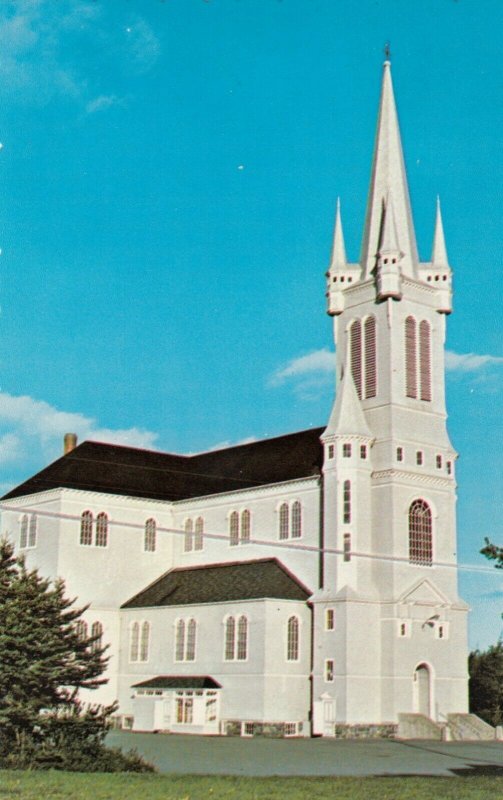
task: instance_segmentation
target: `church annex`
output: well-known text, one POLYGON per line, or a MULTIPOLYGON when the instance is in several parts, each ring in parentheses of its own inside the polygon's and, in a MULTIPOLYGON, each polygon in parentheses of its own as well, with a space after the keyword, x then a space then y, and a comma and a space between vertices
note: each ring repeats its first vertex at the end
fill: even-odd
POLYGON ((220 734, 299 736, 404 735, 458 736, 467 717, 467 605, 457 596, 455 453, 447 433, 444 388, 444 348, 446 319, 451 310, 451 277, 438 205, 431 261, 419 261, 390 70, 385 62, 360 262, 347 262, 339 207, 327 283, 328 313, 333 316, 336 347, 336 397, 327 426, 188 457, 87 441, 67 448, 69 452, 3 497, 2 530, 46 577, 64 577, 69 595, 88 605, 85 625, 110 645, 109 683, 89 698, 95 702, 119 700, 118 723, 135 730, 220 734))

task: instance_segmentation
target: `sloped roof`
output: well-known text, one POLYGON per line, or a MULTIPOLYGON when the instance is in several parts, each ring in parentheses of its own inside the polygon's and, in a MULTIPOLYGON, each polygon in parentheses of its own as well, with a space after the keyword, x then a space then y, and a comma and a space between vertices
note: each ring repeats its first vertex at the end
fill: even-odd
POLYGON ((219 450, 189 456, 185 456, 88 441, 82 444, 6 494, 4 500, 61 487, 162 500, 180 500, 306 477, 321 472, 323 452, 319 439, 323 429, 317 428, 219 450))
POLYGON ((266 558, 248 561, 224 563, 172 569, 121 606, 123 608, 160 607, 186 605, 195 605, 219 602, 272 598, 306 601, 311 594, 310 590, 301 583, 275 558, 266 558))
POLYGON ((221 684, 210 676, 182 676, 160 675, 132 685, 132 688, 175 688, 200 689, 205 688, 214 689, 218 689, 222 688, 221 684))

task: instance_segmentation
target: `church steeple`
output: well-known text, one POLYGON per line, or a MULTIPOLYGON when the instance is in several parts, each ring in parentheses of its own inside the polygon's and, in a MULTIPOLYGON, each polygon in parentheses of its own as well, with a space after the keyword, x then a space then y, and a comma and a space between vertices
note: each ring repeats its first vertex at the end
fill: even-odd
POLYGON ((361 255, 361 262, 364 278, 370 278, 375 268, 383 222, 383 215, 387 196, 391 192, 393 200, 396 233, 403 255, 401 266, 403 274, 413 277, 417 277, 418 256, 399 127, 391 77, 390 63, 387 59, 384 63, 381 95, 366 216, 361 255))

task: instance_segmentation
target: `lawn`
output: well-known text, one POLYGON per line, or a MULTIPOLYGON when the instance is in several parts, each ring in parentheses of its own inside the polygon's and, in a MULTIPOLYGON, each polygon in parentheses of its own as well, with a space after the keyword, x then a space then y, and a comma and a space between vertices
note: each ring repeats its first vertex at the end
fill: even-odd
POLYGON ((52 772, 26 772, 0 771, 0 800, 118 800, 208 800, 212 798, 235 800, 295 800, 437 800, 503 800, 503 776, 436 777, 356 778, 296 778, 274 777, 266 778, 116 774, 111 775, 52 772))

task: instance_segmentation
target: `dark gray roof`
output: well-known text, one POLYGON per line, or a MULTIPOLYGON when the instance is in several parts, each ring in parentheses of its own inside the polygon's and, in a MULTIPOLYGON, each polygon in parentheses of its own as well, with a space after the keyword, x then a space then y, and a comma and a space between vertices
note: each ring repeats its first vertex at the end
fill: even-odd
POLYGON ((203 496, 316 475, 321 472, 323 453, 320 438, 323 428, 317 428, 191 456, 184 456, 87 441, 82 444, 6 494, 5 499, 61 487, 164 500, 177 500, 203 496))
POLYGON ((145 589, 123 604, 121 608, 159 607, 258 599, 263 598, 273 598, 305 601, 312 593, 299 581, 275 557, 256 560, 215 564, 173 569, 167 572, 145 589))
POLYGON ((185 688, 189 689, 216 688, 222 688, 221 685, 210 676, 183 676, 161 675, 146 680, 136 684, 132 685, 132 688, 185 688))

